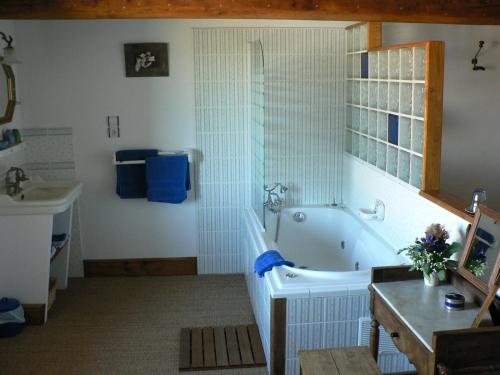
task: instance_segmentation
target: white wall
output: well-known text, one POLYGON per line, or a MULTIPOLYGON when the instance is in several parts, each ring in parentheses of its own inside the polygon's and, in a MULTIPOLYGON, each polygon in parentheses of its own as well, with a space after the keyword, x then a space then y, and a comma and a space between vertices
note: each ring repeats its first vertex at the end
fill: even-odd
POLYGON ((442 189, 469 199, 473 188, 483 187, 488 191, 489 206, 500 211, 500 80, 500 26, 476 26, 401 24, 386 23, 383 27, 383 45, 425 40, 445 40, 445 77, 444 100, 444 121, 441 176, 442 176, 442 189), (479 58, 479 64, 486 66, 486 71, 473 71, 471 61, 478 48, 479 40, 485 40, 485 46, 479 58))
POLYGON ((132 147, 156 147, 164 149, 196 146, 194 108, 194 77, 192 28, 209 26, 248 27, 271 26, 343 26, 349 23, 309 22, 169 20, 133 21, 16 21, 17 46, 22 60, 24 119, 25 127, 74 127, 75 158, 78 178, 84 182, 84 192, 81 198, 81 214, 84 258, 89 259, 197 256, 195 203, 191 200, 179 206, 149 203, 144 200, 120 200, 114 193, 115 173, 110 160, 114 150, 132 147), (164 41, 169 43, 170 78, 124 78, 123 43, 164 41), (118 139, 106 139, 106 115, 120 115, 122 136, 118 139))
POLYGON ((450 240, 463 243, 465 239, 465 231, 468 223, 464 220, 420 196, 417 189, 390 176, 383 173, 375 167, 345 153, 344 157, 343 190, 343 202, 355 212, 360 208, 372 208, 376 199, 382 200, 385 205, 385 218, 382 222, 374 221, 365 222, 375 230, 397 250, 408 246, 417 238, 422 238, 427 227, 433 223, 443 224, 450 233, 450 240))
POLYGON ((193 101, 192 78, 192 50, 189 30, 162 23, 124 22, 26 22, 17 25, 20 55, 23 60, 22 70, 26 95, 23 99, 26 109, 26 127, 73 127, 77 177, 84 182, 84 192, 80 200, 84 258, 91 259, 191 256, 196 254, 195 217, 194 204, 190 201, 179 206, 149 203, 144 200, 121 200, 115 194, 115 172, 111 162, 112 153, 117 149, 153 147, 171 149, 195 146, 194 115, 190 109, 193 101), (123 42, 164 41, 170 42, 170 78, 124 78, 123 42), (106 136, 106 115, 120 115, 122 138, 109 140, 106 136))

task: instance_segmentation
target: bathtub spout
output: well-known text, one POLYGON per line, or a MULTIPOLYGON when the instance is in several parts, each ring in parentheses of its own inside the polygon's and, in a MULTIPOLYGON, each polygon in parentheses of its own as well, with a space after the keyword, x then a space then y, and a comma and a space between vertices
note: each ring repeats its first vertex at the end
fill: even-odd
POLYGON ((277 215, 276 228, 275 233, 275 237, 274 239, 275 243, 278 243, 280 227, 281 215, 281 209, 276 213, 277 215))

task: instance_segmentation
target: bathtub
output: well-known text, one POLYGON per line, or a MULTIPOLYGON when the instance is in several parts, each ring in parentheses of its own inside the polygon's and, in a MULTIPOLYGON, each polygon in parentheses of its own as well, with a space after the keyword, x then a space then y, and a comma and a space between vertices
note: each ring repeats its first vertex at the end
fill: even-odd
MULTIPOLYGON (((266 231, 251 208, 244 210, 241 231, 246 281, 256 321, 258 325, 267 359, 269 374, 299 375, 298 350, 359 345, 367 345, 366 339, 369 335, 369 286, 372 267, 407 263, 407 259, 398 255, 396 250, 347 208, 324 206, 290 207, 282 209, 281 214, 266 213, 266 231), (257 256, 270 249, 277 249, 284 258, 295 263, 295 267, 277 266, 260 278, 254 272, 254 262, 257 256)), ((385 372, 408 371, 412 368, 406 359, 391 343, 388 347, 379 347, 379 361, 384 364, 382 368, 385 372)), ((386 342, 392 342, 385 332, 380 333, 387 336, 386 342)))
POLYGON ((256 256, 269 249, 278 250, 284 258, 295 263, 295 267, 282 266, 274 269, 266 274, 274 297, 293 294, 312 294, 326 290, 333 291, 338 290, 367 288, 370 282, 371 267, 403 264, 407 261, 403 256, 397 255, 397 251, 359 218, 346 208, 327 206, 312 206, 310 207, 289 207, 282 210, 280 214, 266 212, 266 231, 260 224, 251 210, 247 211, 247 225, 253 228, 256 256))

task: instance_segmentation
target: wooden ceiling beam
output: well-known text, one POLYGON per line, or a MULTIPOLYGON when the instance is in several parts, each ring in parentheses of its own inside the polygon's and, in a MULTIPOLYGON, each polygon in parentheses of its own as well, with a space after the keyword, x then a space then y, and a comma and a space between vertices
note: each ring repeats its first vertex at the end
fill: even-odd
POLYGON ((500 25, 500 0, 328 0, 30 0, 0 0, 0 19, 122 19, 145 18, 214 18, 237 19, 284 19, 307 20, 352 20, 382 22, 402 22, 500 25))

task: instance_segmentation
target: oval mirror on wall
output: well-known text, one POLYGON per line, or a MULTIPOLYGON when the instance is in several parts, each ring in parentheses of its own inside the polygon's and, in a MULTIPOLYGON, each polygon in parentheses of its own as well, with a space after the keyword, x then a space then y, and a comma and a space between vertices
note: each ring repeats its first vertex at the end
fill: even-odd
POLYGON ((16 99, 15 82, 15 77, 12 69, 10 65, 5 64, 1 64, 3 69, 0 69, 0 124, 11 122, 13 117, 16 99))

